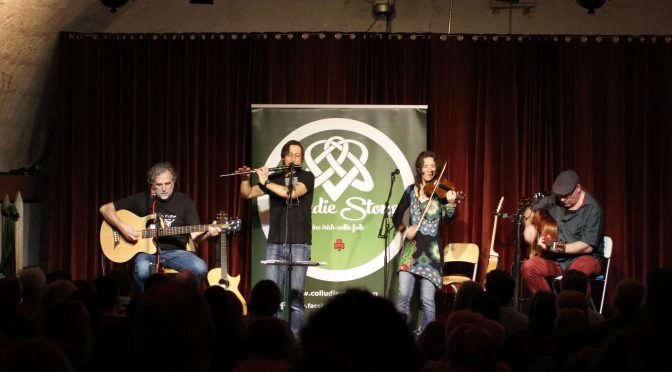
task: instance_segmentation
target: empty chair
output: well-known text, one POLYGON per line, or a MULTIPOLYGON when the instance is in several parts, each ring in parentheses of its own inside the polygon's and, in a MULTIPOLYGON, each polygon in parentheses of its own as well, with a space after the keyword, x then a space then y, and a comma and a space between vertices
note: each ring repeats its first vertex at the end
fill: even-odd
POLYGON ((443 285, 449 285, 456 289, 456 284, 462 283, 469 280, 475 281, 478 268, 478 264, 480 253, 480 249, 478 245, 473 243, 450 243, 444 247, 443 285))

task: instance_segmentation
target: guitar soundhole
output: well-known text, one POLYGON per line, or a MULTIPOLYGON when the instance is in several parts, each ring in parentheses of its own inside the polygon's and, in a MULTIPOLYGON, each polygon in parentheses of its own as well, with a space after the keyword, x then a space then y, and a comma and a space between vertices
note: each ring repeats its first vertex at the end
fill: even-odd
POLYGON ((225 288, 228 288, 229 286, 229 281, 224 279, 220 279, 219 282, 219 284, 225 288))

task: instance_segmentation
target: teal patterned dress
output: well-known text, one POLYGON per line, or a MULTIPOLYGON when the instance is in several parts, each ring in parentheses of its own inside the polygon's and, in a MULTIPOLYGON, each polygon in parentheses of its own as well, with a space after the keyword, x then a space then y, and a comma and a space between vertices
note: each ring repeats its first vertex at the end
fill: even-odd
POLYGON ((437 288, 441 288, 442 284, 443 251, 439 233, 439 226, 441 222, 447 224, 451 222, 455 213, 455 205, 450 205, 446 201, 435 196, 430 200, 423 196, 424 201, 420 200, 415 190, 415 185, 409 185, 406 190, 393 216, 395 226, 405 229, 403 225, 403 213, 410 208, 410 225, 417 225, 428 203, 431 203, 422 223, 416 234, 415 239, 410 241, 406 240, 400 259, 399 270, 408 272, 424 278, 432 282, 437 288))

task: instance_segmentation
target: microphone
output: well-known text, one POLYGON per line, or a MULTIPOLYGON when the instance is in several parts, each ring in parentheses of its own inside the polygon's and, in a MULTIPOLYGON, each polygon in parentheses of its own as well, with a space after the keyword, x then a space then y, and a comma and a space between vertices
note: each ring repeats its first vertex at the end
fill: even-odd
POLYGON ((501 218, 507 219, 508 218, 512 217, 512 216, 506 213, 504 213, 494 212, 493 214, 501 218))
POLYGON ((397 168, 398 169, 394 169, 391 173, 391 175, 394 175, 392 176, 400 174, 400 170, 397 168))

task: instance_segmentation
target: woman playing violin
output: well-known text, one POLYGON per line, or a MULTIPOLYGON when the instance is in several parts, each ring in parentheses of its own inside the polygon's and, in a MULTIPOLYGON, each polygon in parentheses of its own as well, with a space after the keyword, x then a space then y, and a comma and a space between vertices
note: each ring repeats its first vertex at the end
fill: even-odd
POLYGON ((409 317, 409 305, 416 280, 420 281, 420 288, 421 304, 423 312, 420 331, 435 318, 435 295, 436 289, 442 287, 443 245, 440 241, 439 228, 441 222, 448 225, 454 217, 458 195, 455 190, 449 189, 436 193, 438 187, 433 187, 435 180, 441 179, 442 175, 437 174, 437 157, 435 153, 428 151, 423 151, 417 156, 415 182, 407 187, 393 215, 393 221, 400 231, 405 231, 405 243, 400 259, 398 292, 396 302, 396 309, 409 317), (403 220, 404 211, 409 210, 409 226, 405 226, 403 220))

